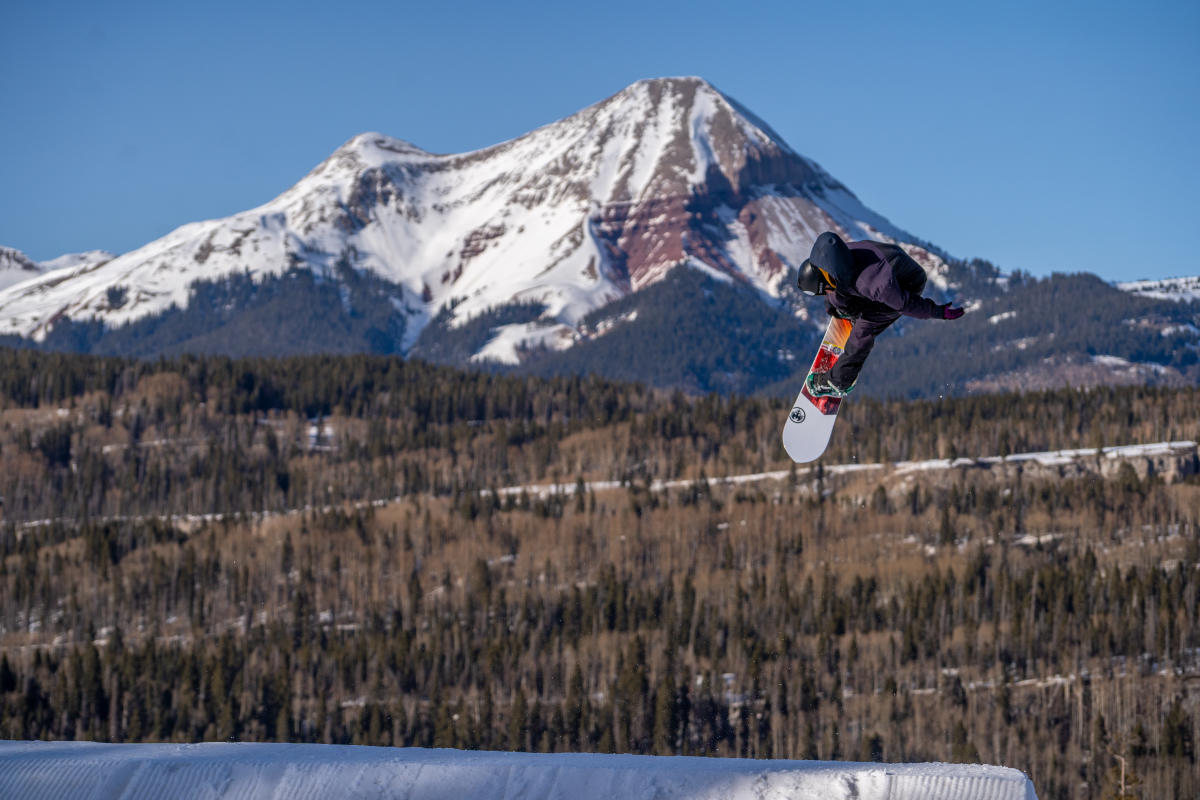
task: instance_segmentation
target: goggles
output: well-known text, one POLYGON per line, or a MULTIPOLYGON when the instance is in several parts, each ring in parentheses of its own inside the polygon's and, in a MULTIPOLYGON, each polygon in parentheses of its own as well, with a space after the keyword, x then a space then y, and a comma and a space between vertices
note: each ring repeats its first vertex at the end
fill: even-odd
POLYGON ((802 292, 809 296, 816 296, 823 293, 827 288, 836 288, 836 284, 827 271, 813 264, 809 260, 808 264, 819 273, 822 279, 822 284, 819 288, 819 291, 802 288, 802 292))

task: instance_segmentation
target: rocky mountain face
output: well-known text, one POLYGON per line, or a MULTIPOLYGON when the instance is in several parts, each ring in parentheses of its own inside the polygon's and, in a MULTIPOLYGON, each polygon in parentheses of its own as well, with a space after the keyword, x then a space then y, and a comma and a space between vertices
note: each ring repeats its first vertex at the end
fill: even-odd
POLYGON ((585 315, 657 282, 676 267, 687 265, 776 299, 785 293, 786 272, 804 258, 816 234, 831 228, 851 238, 870 237, 901 241, 937 275, 945 268, 940 256, 862 205, 847 188, 791 148, 762 121, 700 78, 644 80, 570 117, 491 148, 459 155, 434 155, 405 142, 373 133, 356 136, 294 186, 264 206, 224 219, 188 224, 147 246, 104 262, 69 266, 46 275, 42 281, 0 295, 0 333, 42 340, 63 320, 114 327, 190 303, 193 282, 244 274, 260 279, 299 268, 336 282, 349 270, 393 283, 392 303, 405 318, 404 336, 394 350, 409 352, 431 320, 453 330, 484 313, 513 304, 537 304, 537 316, 496 333, 490 350, 472 354, 506 363, 518 363, 523 346, 567 348, 586 336, 578 326, 585 315))

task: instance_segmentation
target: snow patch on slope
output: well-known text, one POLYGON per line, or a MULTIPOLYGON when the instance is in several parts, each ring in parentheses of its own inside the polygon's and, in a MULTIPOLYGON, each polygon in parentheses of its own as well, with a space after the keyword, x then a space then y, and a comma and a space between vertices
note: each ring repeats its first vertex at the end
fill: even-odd
POLYGON ((1132 362, 1124 358, 1111 355, 1100 354, 1091 356, 1091 362, 1118 370, 1124 370, 1128 371, 1140 368, 1161 374, 1168 371, 1168 367, 1154 362, 1132 362))
POLYGON ((47 800, 78 796, 104 800, 127 797, 232 798, 255 800, 283 797, 404 798, 411 800, 496 800, 532 796, 546 800, 763 800, 783 798, 834 800, 1037 800, 1032 782, 1019 770, 983 765, 856 763, 582 754, 534 754, 351 746, 235 743, 177 744, 108 744, 77 742, 1 742, 0 747, 0 796, 47 800))
POLYGON ((1150 298, 1180 301, 1200 301, 1200 276, 1190 276, 1164 279, 1160 280, 1146 280, 1117 283, 1117 288, 1127 292, 1150 298))
POLYGON ((561 350, 569 348, 574 342, 576 337, 575 330, 566 325, 548 325, 543 322, 533 322, 503 325, 493 329, 493 338, 479 351, 469 359, 473 362, 491 361, 512 365, 520 364, 520 351, 521 347, 544 347, 550 350, 561 350))

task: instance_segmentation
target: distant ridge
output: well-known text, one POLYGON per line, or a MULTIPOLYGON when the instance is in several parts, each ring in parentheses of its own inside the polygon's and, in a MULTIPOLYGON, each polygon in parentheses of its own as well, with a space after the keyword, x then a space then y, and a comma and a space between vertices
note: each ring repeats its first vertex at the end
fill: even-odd
POLYGON ((1185 302, 1200 301, 1200 276, 1192 276, 1153 280, 1146 280, 1118 283, 1117 287, 1125 291, 1145 297, 1185 302))

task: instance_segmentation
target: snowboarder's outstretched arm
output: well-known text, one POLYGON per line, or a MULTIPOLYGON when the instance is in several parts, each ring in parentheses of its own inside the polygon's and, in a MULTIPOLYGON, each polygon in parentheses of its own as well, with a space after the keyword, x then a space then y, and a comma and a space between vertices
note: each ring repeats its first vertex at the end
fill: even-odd
POLYGON ((902 307, 898 309, 902 314, 919 319, 940 319, 951 320, 958 319, 966 312, 961 306, 955 306, 951 303, 938 304, 931 299, 918 295, 910 295, 902 307))
POLYGON ((899 304, 891 306, 905 315, 920 319, 938 318, 942 316, 941 307, 931 299, 918 294, 902 292, 899 304))
MULTIPOLYGON (((951 303, 939 304, 929 298, 922 296, 920 289, 914 291, 904 288, 894 274, 880 269, 878 275, 873 275, 866 271, 859 279, 858 288, 867 297, 907 316, 920 319, 956 319, 964 313, 962 307, 954 307, 951 303)), ((920 283, 923 289, 923 279, 920 283)))

